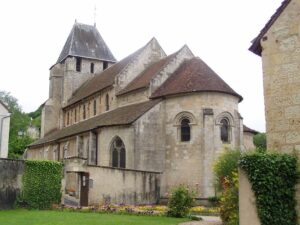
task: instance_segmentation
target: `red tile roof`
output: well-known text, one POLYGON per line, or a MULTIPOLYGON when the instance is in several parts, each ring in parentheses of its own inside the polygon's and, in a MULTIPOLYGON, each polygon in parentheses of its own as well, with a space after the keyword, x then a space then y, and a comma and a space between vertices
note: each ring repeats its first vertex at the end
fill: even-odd
POLYGON ((131 82, 123 89, 118 93, 116 94, 118 95, 122 95, 138 89, 145 88, 149 86, 150 82, 151 79, 159 72, 175 57, 178 52, 175 53, 170 55, 156 62, 151 65, 146 69, 131 82))
POLYGON ((284 10, 291 1, 292 0, 284 0, 281 5, 272 16, 269 21, 268 21, 264 27, 260 32, 258 36, 252 41, 252 45, 250 46, 249 50, 258 55, 261 56, 262 48, 261 44, 260 43, 261 40, 266 33, 274 23, 284 10))
POLYGON ((260 133, 259 132, 250 128, 245 125, 243 125, 243 132, 248 132, 254 134, 260 133))
POLYGON ((132 124, 135 121, 141 116, 153 107, 160 102, 159 98, 158 100, 151 100, 146 102, 135 104, 130 105, 118 108, 114 110, 107 112, 86 120, 70 126, 60 129, 62 130, 55 131, 31 144, 28 146, 35 146, 55 141, 78 134, 86 132, 93 129, 109 126, 126 125, 132 124))
POLYGON ((183 93, 200 92, 217 92, 229 94, 238 97, 240 102, 243 98, 238 94, 217 75, 212 69, 199 58, 196 57, 188 60, 185 60, 177 70, 154 92, 151 98, 155 98, 172 95, 183 93))

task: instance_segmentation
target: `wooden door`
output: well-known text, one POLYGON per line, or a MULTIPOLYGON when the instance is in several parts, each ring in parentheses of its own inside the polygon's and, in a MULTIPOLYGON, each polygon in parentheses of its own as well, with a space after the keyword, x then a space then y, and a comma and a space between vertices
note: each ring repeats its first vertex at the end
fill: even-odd
POLYGON ((81 175, 81 181, 80 198, 80 206, 88 206, 88 200, 89 184, 89 174, 87 173, 80 173, 81 175))

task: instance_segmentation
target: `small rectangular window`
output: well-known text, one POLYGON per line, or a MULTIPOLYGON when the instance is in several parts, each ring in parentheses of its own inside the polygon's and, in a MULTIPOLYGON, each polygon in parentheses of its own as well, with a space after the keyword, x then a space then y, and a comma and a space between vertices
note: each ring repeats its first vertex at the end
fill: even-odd
POLYGON ((95 98, 93 107, 94 109, 94 117, 96 115, 97 111, 96 107, 97 103, 95 98))
POLYGON ((109 62, 105 61, 103 63, 103 70, 107 69, 108 67, 108 63, 109 62))
POLYGON ((86 119, 86 108, 84 103, 83 108, 83 119, 86 119))
POLYGON ((91 63, 90 68, 90 73, 92 73, 93 75, 94 71, 94 63, 91 63))
POLYGON ((81 58, 77 57, 79 58, 76 58, 76 71, 79 72, 81 71, 81 60, 82 62, 81 58))
POLYGON ((77 121, 77 108, 75 108, 74 117, 75 124, 77 121))

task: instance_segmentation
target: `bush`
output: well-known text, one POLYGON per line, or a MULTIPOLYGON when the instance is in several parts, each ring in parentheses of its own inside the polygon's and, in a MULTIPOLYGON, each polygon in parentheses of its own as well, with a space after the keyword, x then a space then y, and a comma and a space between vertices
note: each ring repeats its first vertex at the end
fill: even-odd
POLYGON ((180 186, 174 189, 171 194, 168 205, 169 210, 168 210, 167 214, 168 216, 177 217, 185 217, 188 215, 189 211, 192 206, 194 201, 193 199, 195 195, 194 192, 189 190, 186 186, 182 185, 180 185, 180 186))
POLYGON ((23 190, 22 194, 18 200, 21 206, 26 206, 30 208, 42 209, 51 208, 51 205, 55 203, 60 203, 61 197, 61 190, 62 168, 62 164, 58 162, 46 161, 31 161, 27 160, 25 163, 25 169, 23 177, 23 190))
POLYGON ((275 225, 279 225, 283 224, 288 225, 297 225, 297 214, 295 208, 296 203, 295 198, 295 186, 297 182, 297 158, 291 155, 274 153, 256 153, 246 155, 241 158, 240 163, 241 168, 245 170, 247 174, 256 198, 256 205, 259 217, 262 225, 267 225, 271 224, 275 225))
POLYGON ((232 177, 232 181, 225 179, 224 184, 225 187, 222 193, 222 195, 220 201, 220 213, 222 221, 226 223, 226 225, 238 225, 239 223, 238 210, 239 212, 238 203, 239 205, 238 185, 238 174, 234 172, 233 171, 232 177))
POLYGON ((233 172, 237 174, 238 168, 238 162, 241 155, 241 153, 239 150, 225 149, 225 150, 214 163, 213 168, 216 178, 216 182, 218 190, 222 190, 222 185, 225 178, 230 180, 228 181, 232 182, 233 180, 233 172))
POLYGON ((253 142, 256 147, 258 151, 263 152, 265 152, 267 147, 266 134, 264 133, 260 133, 256 134, 253 138, 253 142))
POLYGON ((216 178, 217 187, 221 191, 220 206, 220 215, 223 222, 227 225, 239 225, 238 210, 238 178, 237 174, 238 170, 239 160, 241 156, 241 152, 238 150, 225 149, 224 153, 218 158, 214 165, 214 171, 216 178))

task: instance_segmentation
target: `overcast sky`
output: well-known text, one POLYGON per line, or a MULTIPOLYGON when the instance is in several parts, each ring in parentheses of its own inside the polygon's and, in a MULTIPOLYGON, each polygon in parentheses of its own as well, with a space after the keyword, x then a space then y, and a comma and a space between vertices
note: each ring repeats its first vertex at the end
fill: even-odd
POLYGON ((156 37, 167 54, 171 54, 186 44, 190 47, 194 54, 203 60, 237 92, 242 95, 244 99, 239 106, 239 110, 244 119, 244 124, 254 129, 261 131, 265 131, 261 58, 248 51, 252 39, 256 37, 270 17, 280 5, 282 0, 137 0, 75 0, 47 0, 42 1, 34 0, 10 0, 1 2, 0 11, 0 25, 1 29, 0 40, 0 66, 0 90, 4 90, 9 92, 18 99, 20 104, 25 112, 35 111, 48 97, 49 67, 55 63, 74 23, 75 19, 80 23, 94 24, 94 9, 96 5, 96 23, 99 31, 117 60, 122 59, 147 43, 152 37, 156 37))

